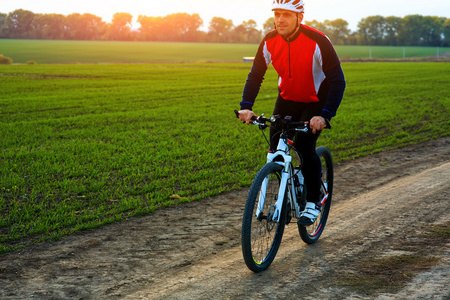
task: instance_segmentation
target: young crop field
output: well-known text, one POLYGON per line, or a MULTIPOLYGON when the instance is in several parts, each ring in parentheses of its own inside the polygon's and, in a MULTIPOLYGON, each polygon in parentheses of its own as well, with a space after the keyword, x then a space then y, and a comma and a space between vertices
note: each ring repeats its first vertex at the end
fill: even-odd
MULTIPOLYGON (((236 119, 233 110, 238 109, 243 86, 251 65, 246 63, 197 63, 193 64, 128 64, 16 65, 0 66, 1 91, 0 98, 0 254, 34 242, 60 238, 74 232, 122 220, 128 217, 151 212, 160 207, 202 198, 250 184, 257 170, 264 164, 267 145, 257 127, 244 125, 236 119)), ((448 135, 450 127, 450 65, 445 63, 343 63, 348 88, 337 117, 332 120, 333 129, 322 134, 319 143, 330 148, 337 162, 448 135)), ((275 72, 270 68, 254 109, 256 113, 270 115, 277 93, 275 72)))
MULTIPOLYGON (((137 63, 158 62, 162 63, 173 62, 235 62, 242 61, 243 57, 251 57, 255 55, 258 45, 252 44, 230 44, 196 43, 143 42, 84 41, 38 40, 16 40, 0 39, 0 53, 13 59, 13 63, 25 63, 32 60, 39 64, 56 63, 72 64, 77 63, 137 63)), ((415 58, 450 58, 450 48, 422 47, 399 47, 377 46, 335 46, 339 56, 342 60, 357 59, 392 59, 415 58)))
POLYGON ((336 50, 338 53, 340 58, 344 60, 349 59, 391 59, 398 60, 416 58, 448 59, 450 55, 450 47, 445 47, 438 48, 436 47, 417 47, 385 46, 336 46, 336 50))
POLYGON ((164 63, 183 62, 206 62, 241 61, 244 56, 252 56, 256 53, 257 45, 247 44, 230 44, 196 43, 146 42, 67 41, 53 40, 0 40, 0 53, 13 59, 14 63, 25 63, 30 60, 33 60, 40 64, 47 63, 63 63, 67 64, 80 63, 135 63, 160 62, 164 63))

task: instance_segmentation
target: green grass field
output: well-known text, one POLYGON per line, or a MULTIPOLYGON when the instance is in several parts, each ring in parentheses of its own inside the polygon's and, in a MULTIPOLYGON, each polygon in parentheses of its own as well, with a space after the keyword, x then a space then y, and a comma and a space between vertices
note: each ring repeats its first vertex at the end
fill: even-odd
MULTIPOLYGON (((250 44, 224 44, 202 43, 177 43, 155 42, 121 42, 87 41, 34 40, 16 40, 0 39, 0 53, 13 59, 13 63, 25 63, 32 60, 39 64, 60 63, 130 63, 157 62, 161 63, 170 62, 234 62, 241 61, 243 57, 254 56, 258 45, 250 44)), ((417 57, 424 58, 437 56, 444 57, 450 56, 450 48, 420 47, 357 46, 336 46, 340 59, 402 59, 404 49, 406 58, 417 57)))
POLYGON ((395 47, 387 46, 336 46, 336 50, 338 53, 340 58, 344 60, 347 59, 395 59, 400 60, 404 58, 448 58, 450 55, 450 48, 422 47, 403 47, 399 46, 395 47))
MULTIPOLYGON (((241 125, 232 111, 238 108, 244 83, 251 65, 244 63, 198 63, 194 64, 140 64, 16 65, 0 66, 1 91, 0 102, 0 253, 23 247, 30 243, 60 238, 74 232, 122 220, 131 216, 152 212, 159 207, 206 197, 250 184, 258 168, 264 164, 267 146, 257 127, 241 125)), ((344 63, 343 67, 348 85, 338 116, 333 120, 333 130, 324 132, 319 143, 331 148, 336 162, 449 135, 450 65, 445 63, 344 63)), ((276 97, 276 73, 270 68, 255 107, 256 112, 270 114, 276 97)))
POLYGON ((0 40, 0 53, 13 59, 14 63, 25 63, 30 60, 33 60, 40 64, 57 63, 130 63, 155 62, 169 63, 178 62, 241 61, 243 56, 252 56, 256 53, 257 45, 245 44, 217 44, 153 42, 116 42, 94 41, 55 41, 37 40, 0 40))

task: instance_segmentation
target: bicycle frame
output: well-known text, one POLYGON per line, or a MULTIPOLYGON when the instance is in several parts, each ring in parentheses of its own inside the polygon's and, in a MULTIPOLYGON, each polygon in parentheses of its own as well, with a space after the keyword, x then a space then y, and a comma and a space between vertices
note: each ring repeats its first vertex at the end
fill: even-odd
MULTIPOLYGON (((294 174, 292 166, 292 158, 289 152, 288 137, 284 131, 280 136, 280 137, 276 152, 267 154, 267 163, 274 162, 284 167, 281 173, 280 185, 277 200, 275 212, 270 221, 275 222, 279 222, 279 218, 281 214, 281 210, 283 207, 283 201, 286 194, 286 188, 288 191, 288 200, 294 209, 294 217, 298 218, 301 213, 297 200, 297 196, 295 192, 295 187, 293 177, 297 174, 294 174)), ((264 202, 266 190, 268 183, 268 177, 263 182, 257 207, 256 216, 258 216, 264 206, 264 202)), ((307 128, 302 129, 294 129, 298 131, 308 132, 307 128)))
MULTIPOLYGON (((280 184, 275 211, 270 220, 272 222, 279 222, 279 220, 283 206, 284 196, 287 195, 291 210, 289 213, 291 217, 299 218, 302 212, 299 206, 295 189, 294 179, 295 174, 292 165, 292 158, 289 152, 289 146, 288 141, 292 143, 288 138, 287 130, 283 129, 278 143, 277 150, 273 153, 269 152, 267 155, 267 163, 274 162, 281 165, 283 168, 281 174, 280 184), (288 190, 288 194, 286 194, 286 189, 288 190)), ((256 217, 258 217, 262 211, 268 183, 268 178, 265 178, 262 184, 258 201, 256 212, 256 217)), ((254 116, 252 124, 259 126, 261 130, 267 127, 266 122, 275 123, 276 119, 274 115, 269 119, 263 117, 264 113, 259 117, 254 116)), ((326 184, 322 183, 325 193, 318 205, 320 206, 325 203, 328 198, 328 187, 326 184)), ((292 130, 304 132, 308 132, 308 122, 303 122, 304 128, 293 128, 292 130)), ((301 180, 300 185, 304 185, 303 176, 299 178, 301 180)), ((237 110, 234 110, 235 114, 239 119, 239 114, 237 110)), ((291 117, 286 117, 285 120, 291 120, 291 117)), ((328 122, 326 128, 331 128, 328 122)), ((300 122, 296 124, 303 124, 300 122)))

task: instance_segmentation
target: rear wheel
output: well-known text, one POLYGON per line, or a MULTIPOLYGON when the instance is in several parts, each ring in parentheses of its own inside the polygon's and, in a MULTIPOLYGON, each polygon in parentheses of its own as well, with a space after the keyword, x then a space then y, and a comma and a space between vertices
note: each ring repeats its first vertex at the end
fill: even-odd
POLYGON ((331 204, 332 197, 333 183, 333 166, 332 157, 330 152, 327 148, 323 147, 319 147, 316 151, 321 161, 322 169, 322 175, 321 198, 323 202, 321 206, 321 211, 317 219, 312 225, 306 226, 298 224, 298 228, 300 236, 305 243, 312 244, 316 242, 319 238, 323 231, 326 224, 331 204))
POLYGON ((244 211, 242 227, 242 248, 244 260, 248 268, 255 272, 260 272, 268 268, 274 259, 279 248, 284 230, 286 218, 286 197, 284 197, 283 208, 280 213, 279 223, 271 220, 276 212, 276 206, 280 184, 282 168, 279 164, 273 162, 265 165, 257 174, 253 182, 249 192, 244 211))

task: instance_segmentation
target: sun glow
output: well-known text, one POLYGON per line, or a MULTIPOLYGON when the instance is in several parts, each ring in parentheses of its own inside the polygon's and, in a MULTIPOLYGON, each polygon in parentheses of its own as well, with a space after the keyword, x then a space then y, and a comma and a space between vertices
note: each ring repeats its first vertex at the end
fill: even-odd
MULTIPOLYGON (((22 9, 44 14, 56 13, 66 15, 74 13, 89 13, 100 17, 106 22, 110 22, 114 14, 118 12, 125 12, 133 15, 133 26, 137 25, 137 19, 139 15, 156 17, 177 13, 199 14, 204 23, 205 29, 213 17, 219 17, 234 21, 234 26, 251 19, 255 20, 260 30, 265 21, 272 16, 271 8, 272 0, 176 0, 146 1, 130 0, 126 1, 120 0, 111 0, 107 2, 84 0, 73 1, 61 0, 15 0, 13 1, 3 1, 0 9, 1 13, 9 13, 17 9, 22 9)), ((305 0, 305 21, 317 20, 321 22, 341 18, 347 21, 351 30, 356 30, 358 22, 364 17, 377 15, 402 17, 409 14, 415 14, 446 17, 450 17, 450 5, 448 1, 436 0, 428 0, 425 6, 421 0, 379 0, 375 2, 369 2, 358 0, 343 0, 338 2, 329 0, 305 0)))

